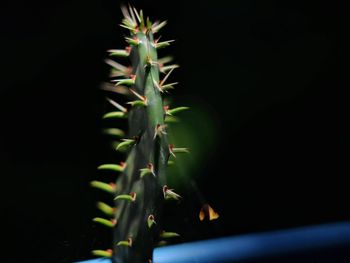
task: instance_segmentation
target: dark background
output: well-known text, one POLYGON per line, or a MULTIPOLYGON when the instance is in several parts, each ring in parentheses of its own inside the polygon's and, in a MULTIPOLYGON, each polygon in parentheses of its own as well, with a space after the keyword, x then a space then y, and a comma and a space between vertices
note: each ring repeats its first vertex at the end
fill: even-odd
MULTIPOLYGON (((185 234, 182 241, 291 227, 350 219, 349 194, 347 179, 349 172, 348 88, 349 88, 347 47, 344 40, 348 32, 347 9, 335 2, 219 0, 215 1, 132 1, 135 6, 142 9, 152 18, 169 19, 169 24, 162 34, 164 39, 174 38, 178 41, 170 50, 182 67, 175 77, 183 84, 172 94, 179 103, 204 106, 214 120, 217 140, 211 154, 207 155, 205 162, 199 163, 194 175, 201 193, 220 214, 220 219, 210 224, 189 221, 196 219, 197 211, 192 210, 197 204, 181 205, 180 212, 190 216, 176 226, 185 234)), ((107 79, 108 69, 103 62, 106 49, 122 47, 122 31, 118 26, 121 16, 119 1, 77 1, 2 1, 0 21, 1 35, 0 134, 1 224, 2 262, 69 262, 90 257, 89 250, 108 244, 108 234, 92 225, 91 219, 96 213, 94 206, 97 194, 89 188, 88 182, 96 177, 96 166, 104 161, 105 146, 100 134, 101 123, 100 118, 106 107, 104 95, 98 88, 99 84, 107 79)), ((205 149, 205 125, 194 120, 192 126, 205 149)))

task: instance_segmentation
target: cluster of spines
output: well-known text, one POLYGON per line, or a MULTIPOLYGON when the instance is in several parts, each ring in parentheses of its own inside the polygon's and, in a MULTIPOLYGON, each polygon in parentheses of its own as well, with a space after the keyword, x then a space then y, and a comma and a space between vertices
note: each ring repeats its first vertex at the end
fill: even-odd
MULTIPOLYGON (((165 41, 153 40, 153 33, 157 33, 160 29, 166 25, 166 21, 152 23, 148 18, 144 19, 142 10, 139 12, 129 6, 129 8, 122 7, 124 17, 121 27, 128 29, 132 36, 124 38, 129 45, 124 49, 116 49, 108 50, 110 57, 129 57, 133 51, 143 44, 142 41, 148 41, 145 48, 153 48, 156 50, 170 45, 173 40, 165 41)), ((102 119, 125 119, 129 118, 129 114, 135 107, 149 107, 149 98, 132 87, 136 85, 138 79, 137 68, 129 67, 123 65, 111 59, 105 61, 112 67, 111 82, 116 84, 111 87, 105 89, 124 95, 130 95, 135 98, 125 104, 130 105, 125 107, 111 99, 107 99, 116 110, 106 113, 102 119)), ((177 82, 169 83, 166 82, 173 70, 179 67, 177 64, 167 65, 171 61, 171 57, 165 57, 159 60, 156 56, 146 55, 146 61, 140 63, 146 67, 155 68, 157 75, 151 75, 152 85, 155 90, 161 94, 168 93, 169 90, 174 88, 177 82), (163 80, 159 80, 159 72, 164 74, 163 80)), ((177 122, 176 114, 180 112, 188 109, 188 107, 181 107, 170 109, 169 106, 165 106, 161 103, 162 119, 155 117, 152 124, 154 128, 153 140, 165 136, 167 127, 166 122, 177 122)), ((91 186, 112 194, 115 201, 119 200, 123 200, 127 202, 137 202, 137 192, 132 192, 128 193, 118 194, 118 185, 114 183, 105 183, 101 181, 92 181, 91 186)), ((102 202, 98 202, 96 207, 104 213, 107 218, 97 217, 92 221, 112 229, 119 226, 116 216, 116 208, 102 202)), ((114 135, 121 138, 115 150, 123 152, 127 151, 139 142, 140 138, 137 135, 130 138, 122 138, 126 134, 122 130, 115 128, 105 129, 106 134, 114 135)), ((106 170, 120 173, 124 173, 127 168, 127 161, 119 164, 103 164, 98 167, 98 170, 106 170)), ((143 168, 139 169, 139 175, 140 179, 149 176, 158 177, 155 167, 155 164, 150 162, 143 168)), ((161 190, 165 199, 181 200, 181 196, 176 193, 164 183, 161 190)), ((177 148, 170 143, 167 148, 168 157, 166 162, 169 164, 174 161, 169 161, 170 154, 175 157, 177 153, 188 153, 188 148, 177 148)), ((122 240, 115 241, 116 246, 132 247, 133 243, 133 237, 129 236, 122 240)), ((93 250, 92 253, 97 256, 106 257, 112 257, 113 252, 112 248, 107 250, 93 250)), ((166 239, 178 236, 178 233, 162 231, 158 234, 161 239, 166 239)), ((147 226, 150 230, 156 223, 156 219, 154 214, 149 214, 147 218, 147 226)))

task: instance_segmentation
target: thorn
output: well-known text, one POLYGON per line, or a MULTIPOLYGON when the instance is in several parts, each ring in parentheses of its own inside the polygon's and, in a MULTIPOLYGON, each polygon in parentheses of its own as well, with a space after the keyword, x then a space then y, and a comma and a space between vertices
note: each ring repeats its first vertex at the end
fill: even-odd
POLYGON ((137 97, 141 100, 132 101, 127 103, 127 104, 131 104, 133 106, 146 106, 148 105, 148 101, 146 97, 139 94, 134 90, 130 88, 129 90, 137 97))
POLYGON ((140 17, 136 8, 133 8, 135 14, 137 18, 139 23, 141 23, 141 21, 140 17))
POLYGON ((173 144, 169 144, 169 150, 170 154, 174 156, 176 158, 175 152, 176 153, 189 153, 189 149, 187 148, 175 148, 173 144))
POLYGON ((163 135, 166 135, 167 134, 165 130, 167 126, 168 125, 165 125, 157 124, 155 128, 155 131, 153 139, 155 139, 157 136, 160 137, 163 135))
POLYGON ((132 247, 132 239, 130 236, 127 241, 119 241, 117 244, 117 246, 123 246, 132 247))
POLYGON ((126 49, 110 49, 106 51, 111 54, 108 55, 112 56, 121 57, 128 57, 130 54, 131 48, 129 47, 124 48, 126 49))
POLYGON ((172 83, 166 84, 161 87, 163 91, 167 92, 169 89, 174 89, 174 85, 177 85, 178 83, 179 82, 176 82, 172 83))
POLYGON ((111 82, 116 82, 115 86, 124 85, 129 85, 127 86, 133 85, 135 84, 136 76, 137 75, 131 75, 130 78, 124 79, 111 80, 113 81, 111 82))
POLYGON ((106 98, 108 102, 121 111, 121 112, 126 113, 127 113, 127 109, 116 102, 108 98, 106 98))
POLYGON ((173 64, 171 65, 166 65, 168 66, 160 65, 159 69, 160 67, 160 72, 165 73, 167 73, 169 70, 181 67, 177 64, 173 64))
POLYGON ((156 49, 158 49, 166 47, 170 45, 170 43, 174 42, 176 40, 167 40, 169 41, 165 41, 161 42, 155 41, 153 45, 156 49))
POLYGON ((125 194, 119 195, 114 198, 114 200, 125 200, 133 202, 137 201, 136 200, 136 196, 137 196, 136 192, 132 192, 129 194, 125 194))
POLYGON ((110 59, 105 59, 105 63, 112 67, 113 68, 118 72, 121 74, 119 75, 125 75, 125 76, 129 75, 130 70, 125 66, 110 59))
POLYGON ((106 249, 108 250, 95 250, 91 251, 92 255, 100 257, 111 258, 112 256, 113 251, 110 249, 106 249))
POLYGON ((160 83, 160 86, 163 86, 165 82, 168 78, 175 68, 172 68, 166 75, 160 83))
POLYGON ((148 228, 151 228, 155 223, 156 225, 156 222, 153 214, 150 214, 148 217, 147 222, 148 228))
POLYGON ((189 109, 189 107, 179 107, 171 109, 169 109, 169 106, 166 106, 167 108, 164 107, 164 109, 167 115, 173 116, 171 115, 176 114, 178 113, 189 109))
POLYGON ((110 83, 105 83, 107 82, 100 84, 100 88, 103 90, 113 92, 118 94, 127 95, 129 94, 128 88, 125 86, 121 86, 123 85, 116 86, 110 83))
POLYGON ((163 22, 156 21, 152 26, 151 31, 152 29, 152 33, 156 33, 159 32, 160 29, 164 27, 167 23, 167 21, 161 21, 163 22))
POLYGON ((130 88, 129 90, 137 97, 141 100, 145 100, 146 98, 138 93, 134 90, 130 88))
POLYGON ((161 238, 165 238, 166 239, 175 237, 179 237, 180 235, 178 233, 172 232, 168 232, 162 231, 160 235, 161 238))
POLYGON ((169 199, 180 200, 182 197, 173 191, 173 189, 169 189, 167 185, 164 185, 163 188, 163 193, 164 197, 166 200, 169 199))
POLYGON ((158 63, 160 66, 160 67, 164 66, 164 64, 170 63, 170 62, 174 60, 175 59, 171 56, 164 56, 166 57, 158 58, 158 63))
POLYGON ((165 92, 163 90, 157 81, 153 79, 154 86, 162 93, 165 92))
POLYGON ((208 204, 204 204, 201 209, 199 213, 199 217, 200 221, 203 221, 207 216, 209 219, 209 221, 216 220, 218 217, 219 219, 219 214, 213 210, 213 208, 208 204))

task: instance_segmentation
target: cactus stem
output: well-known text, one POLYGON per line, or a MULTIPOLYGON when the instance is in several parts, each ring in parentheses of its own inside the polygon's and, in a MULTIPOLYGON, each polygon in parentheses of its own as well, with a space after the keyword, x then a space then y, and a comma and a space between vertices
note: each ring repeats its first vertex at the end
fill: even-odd
POLYGON ((173 191, 173 189, 169 189, 167 185, 164 185, 163 188, 163 193, 164 197, 166 200, 169 199, 180 200, 182 197, 173 191))
POLYGON ((137 201, 136 200, 136 196, 137 196, 136 192, 132 192, 129 194, 125 194, 119 195, 114 198, 114 200, 125 200, 133 202, 137 201))
POLYGON ((147 56, 146 59, 146 63, 145 67, 150 66, 148 67, 155 66, 159 66, 158 62, 157 61, 153 61, 151 57, 149 56, 147 56))

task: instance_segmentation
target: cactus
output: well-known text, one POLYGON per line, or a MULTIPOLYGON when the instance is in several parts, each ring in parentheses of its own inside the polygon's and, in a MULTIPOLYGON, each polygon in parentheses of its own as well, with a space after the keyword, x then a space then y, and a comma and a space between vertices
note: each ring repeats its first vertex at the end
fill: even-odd
POLYGON ((119 173, 115 184, 98 181, 93 181, 91 185, 113 195, 116 208, 102 202, 98 202, 98 209, 104 213, 106 218, 95 217, 94 222, 113 229, 113 249, 101 250, 93 250, 93 254, 98 256, 111 257, 114 262, 147 262, 151 260, 153 247, 157 244, 164 243, 163 239, 176 238, 179 234, 172 232, 166 232, 162 226, 162 205, 167 199, 180 200, 181 196, 167 186, 165 173, 170 156, 179 153, 189 152, 186 148, 176 148, 168 143, 166 122, 175 120, 174 115, 189 108, 183 107, 171 109, 163 104, 163 96, 178 83, 167 83, 169 76, 178 65, 165 65, 169 60, 168 56, 160 60, 157 53, 158 49, 168 46, 173 41, 160 41, 153 36, 167 23, 165 21, 152 23, 149 19, 144 18, 142 10, 140 12, 129 6, 129 8, 123 7, 122 11, 124 16, 121 26, 129 31, 130 35, 124 39, 129 45, 124 49, 115 49, 109 50, 110 59, 105 60, 112 68, 111 81, 115 86, 106 89, 132 98, 123 106, 112 99, 107 99, 117 110, 105 114, 102 118, 114 120, 127 119, 129 129, 127 133, 117 128, 106 129, 105 133, 119 137, 127 134, 117 145, 116 150, 128 153, 125 163, 115 164, 101 164, 97 170, 106 170, 112 173, 119 173), (129 58, 131 66, 127 67, 112 59, 116 58, 129 58))

